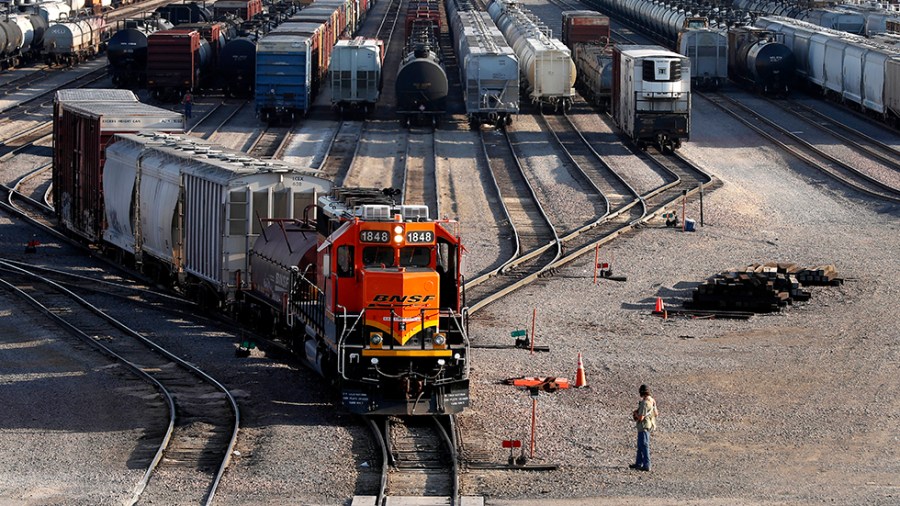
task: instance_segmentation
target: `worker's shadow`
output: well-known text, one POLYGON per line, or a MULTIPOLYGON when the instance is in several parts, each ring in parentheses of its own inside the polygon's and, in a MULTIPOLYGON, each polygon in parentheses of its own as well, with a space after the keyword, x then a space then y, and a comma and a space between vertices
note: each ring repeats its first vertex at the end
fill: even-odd
POLYGON ((703 282, 687 281, 680 281, 672 287, 660 287, 654 295, 643 298, 636 302, 622 302, 621 309, 645 311, 654 311, 657 298, 662 298, 666 305, 672 307, 679 307, 686 301, 692 299, 692 292, 703 282))

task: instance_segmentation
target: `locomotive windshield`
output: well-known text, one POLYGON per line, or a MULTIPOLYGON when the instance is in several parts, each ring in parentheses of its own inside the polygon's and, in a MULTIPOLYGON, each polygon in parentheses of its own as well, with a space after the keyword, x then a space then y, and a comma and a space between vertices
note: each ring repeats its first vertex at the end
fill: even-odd
MULTIPOLYGON (((392 267, 396 266, 395 259, 395 249, 388 246, 370 246, 363 248, 362 259, 363 265, 367 267, 392 267)), ((431 246, 408 246, 399 249, 399 267, 429 267, 431 263, 431 246)))

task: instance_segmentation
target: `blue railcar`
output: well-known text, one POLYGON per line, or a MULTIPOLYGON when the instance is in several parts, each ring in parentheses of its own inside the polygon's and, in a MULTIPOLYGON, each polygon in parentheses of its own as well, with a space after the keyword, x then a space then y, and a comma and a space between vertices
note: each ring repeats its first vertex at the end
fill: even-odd
POLYGON ((311 106, 313 95, 312 83, 313 61, 317 47, 317 34, 322 25, 298 23, 280 27, 261 38, 257 43, 255 93, 257 115, 264 121, 273 122, 285 119, 293 120, 307 113, 311 106))

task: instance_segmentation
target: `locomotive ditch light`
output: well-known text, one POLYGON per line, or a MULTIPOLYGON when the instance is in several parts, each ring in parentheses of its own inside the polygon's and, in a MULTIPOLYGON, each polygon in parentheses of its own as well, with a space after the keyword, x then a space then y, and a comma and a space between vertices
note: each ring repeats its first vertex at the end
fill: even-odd
POLYGON ((438 365, 442 367, 446 364, 446 361, 443 359, 438 359, 437 362, 438 365))
POLYGON ((373 366, 377 366, 379 362, 379 359, 376 357, 372 357, 370 361, 370 362, 373 366))
POLYGON ((371 348, 381 349, 383 344, 383 337, 381 333, 374 332, 370 334, 370 342, 371 348))
POLYGON ((446 337, 444 333, 439 333, 434 335, 433 342, 433 347, 437 349, 442 349, 446 347, 446 337))

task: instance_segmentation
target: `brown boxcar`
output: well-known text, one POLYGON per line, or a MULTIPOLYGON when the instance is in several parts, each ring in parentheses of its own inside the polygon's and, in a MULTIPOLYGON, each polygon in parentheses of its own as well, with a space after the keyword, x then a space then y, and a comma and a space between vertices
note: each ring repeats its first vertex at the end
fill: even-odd
POLYGON ((218 0, 213 6, 214 19, 222 19, 225 15, 230 14, 246 21, 251 20, 261 13, 263 9, 262 0, 218 0))
POLYGON ((147 131, 184 132, 184 122, 182 114, 140 103, 131 91, 123 90, 81 90, 76 94, 70 93, 75 90, 58 91, 54 106, 52 191, 57 219, 63 228, 90 241, 101 240, 104 226, 104 198, 102 188, 102 172, 105 159, 105 147, 116 133, 147 131))
POLYGON ((161 30, 148 36, 147 87, 157 98, 167 100, 178 100, 187 91, 199 91, 202 77, 211 67, 211 51, 209 43, 201 36, 200 32, 194 29, 175 29, 161 30))
POLYGON ((586 10, 581 10, 577 11, 566 11, 562 12, 562 42, 573 51, 576 43, 591 43, 605 45, 610 41, 610 22, 609 17, 598 12, 586 10))

